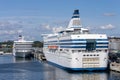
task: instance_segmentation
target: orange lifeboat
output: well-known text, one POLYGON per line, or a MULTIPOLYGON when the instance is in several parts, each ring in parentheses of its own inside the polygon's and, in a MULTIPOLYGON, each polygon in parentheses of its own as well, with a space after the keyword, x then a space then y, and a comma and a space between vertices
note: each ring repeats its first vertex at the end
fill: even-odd
POLYGON ((52 45, 47 47, 50 49, 57 49, 59 47, 55 45, 52 45))

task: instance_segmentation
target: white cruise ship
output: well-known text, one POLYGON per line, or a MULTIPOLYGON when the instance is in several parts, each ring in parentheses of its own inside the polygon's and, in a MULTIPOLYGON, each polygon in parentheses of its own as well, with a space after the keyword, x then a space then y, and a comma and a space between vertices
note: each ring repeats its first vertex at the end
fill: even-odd
POLYGON ((79 10, 74 10, 73 16, 72 17, 67 28, 63 30, 58 32, 59 33, 49 34, 45 34, 43 35, 44 43, 43 51, 47 60, 48 61, 53 64, 64 69, 73 70, 77 71, 78 70, 91 70, 89 71, 96 70, 106 70, 108 62, 108 39, 106 35, 107 34, 91 34, 88 29, 83 28, 81 24, 79 14, 79 10))
POLYGON ((24 37, 20 35, 19 36, 18 41, 14 41, 13 48, 13 55, 17 57, 24 57, 22 58, 27 57, 29 57, 31 55, 32 51, 32 47, 33 41, 28 41, 24 40, 24 37))

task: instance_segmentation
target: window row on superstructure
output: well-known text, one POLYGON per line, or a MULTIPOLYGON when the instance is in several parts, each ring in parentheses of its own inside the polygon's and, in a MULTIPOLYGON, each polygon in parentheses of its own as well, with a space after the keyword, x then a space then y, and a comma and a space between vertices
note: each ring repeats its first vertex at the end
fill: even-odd
MULTIPOLYGON (((46 41, 49 42, 59 42, 57 41, 62 42, 73 42, 77 41, 82 42, 83 40, 83 42, 87 40, 90 40, 88 39, 67 39, 65 40, 58 40, 46 41)), ((108 42, 108 39, 93 39, 97 42, 108 42)), ((46 42, 45 41, 45 43, 46 43, 46 42)))
POLYGON ((61 48, 65 49, 70 48, 74 50, 75 49, 84 50, 88 51, 99 50, 107 49, 108 47, 108 40, 106 39, 68 39, 64 40, 55 40, 51 41, 53 40, 49 41, 51 40, 45 42, 44 44, 44 48, 45 47, 49 49, 54 49, 61 48))
MULTIPOLYGON (((86 45, 86 43, 46 43, 43 45, 86 45)), ((107 46, 109 44, 107 43, 96 43, 97 46, 107 46)))
POLYGON ((109 51, 107 49, 103 50, 97 50, 93 51, 89 52, 91 51, 81 50, 83 49, 79 50, 69 49, 67 49, 63 48, 65 49, 62 48, 58 49, 49 49, 47 50, 51 53, 56 53, 60 54, 57 52, 64 53, 72 53, 72 54, 76 53, 80 53, 80 54, 84 52, 85 53, 87 54, 82 55, 87 57, 92 56, 98 56, 100 55, 95 53, 98 52, 102 52, 100 51, 105 52, 109 51), (88 53, 89 53, 89 54, 88 55, 88 53))

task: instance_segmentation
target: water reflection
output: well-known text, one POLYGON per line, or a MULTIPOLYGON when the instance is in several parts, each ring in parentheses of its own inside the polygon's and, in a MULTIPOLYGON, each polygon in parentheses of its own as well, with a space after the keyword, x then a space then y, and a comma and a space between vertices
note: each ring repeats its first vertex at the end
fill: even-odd
MULTIPOLYGON (((46 80, 108 80, 108 73, 106 72, 68 72, 64 70, 61 69, 49 64, 46 62, 39 61, 39 65, 40 63, 39 67, 40 68, 36 70, 41 73, 38 74, 41 76, 41 79, 46 80)), ((31 61, 31 59, 23 58, 15 58, 15 62, 22 62, 31 61)), ((27 76, 24 72, 22 75, 26 76, 24 77, 28 76, 28 74, 27 76)), ((36 67, 37 69, 37 66, 36 67)), ((30 75, 29 76, 30 78, 30 75)))
POLYGON ((110 70, 109 80, 120 80, 120 73, 119 72, 111 71, 110 70))
POLYGON ((50 72, 44 72, 44 74, 45 80, 108 80, 108 77, 107 72, 71 72, 73 73, 69 72, 68 72, 64 70, 58 68, 54 68, 54 70, 50 72))
POLYGON ((18 62, 27 62, 32 60, 32 58, 25 58, 15 57, 13 58, 15 63, 18 62))
POLYGON ((11 63, 13 63, 13 56, 10 54, 6 54, 8 55, 0 55, 0 64, 11 63))
POLYGON ((120 80, 120 73, 114 72, 113 71, 107 72, 103 72, 105 71, 101 72, 69 72, 62 69, 56 67, 47 63, 48 62, 44 62, 33 59, 17 58, 13 57, 15 56, 9 55, 5 55, 7 56, 1 56, 0 59, 0 80, 9 80, 7 79, 12 80, 120 80))

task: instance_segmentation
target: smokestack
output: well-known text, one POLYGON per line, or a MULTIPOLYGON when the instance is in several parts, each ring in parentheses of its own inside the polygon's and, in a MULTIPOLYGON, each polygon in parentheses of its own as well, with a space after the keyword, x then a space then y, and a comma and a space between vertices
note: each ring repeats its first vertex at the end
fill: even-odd
POLYGON ((74 12, 72 18, 79 18, 79 10, 74 10, 74 12))
POLYGON ((73 15, 69 23, 68 28, 81 28, 82 26, 80 20, 79 14, 79 10, 77 8, 75 11, 74 9, 73 15))

